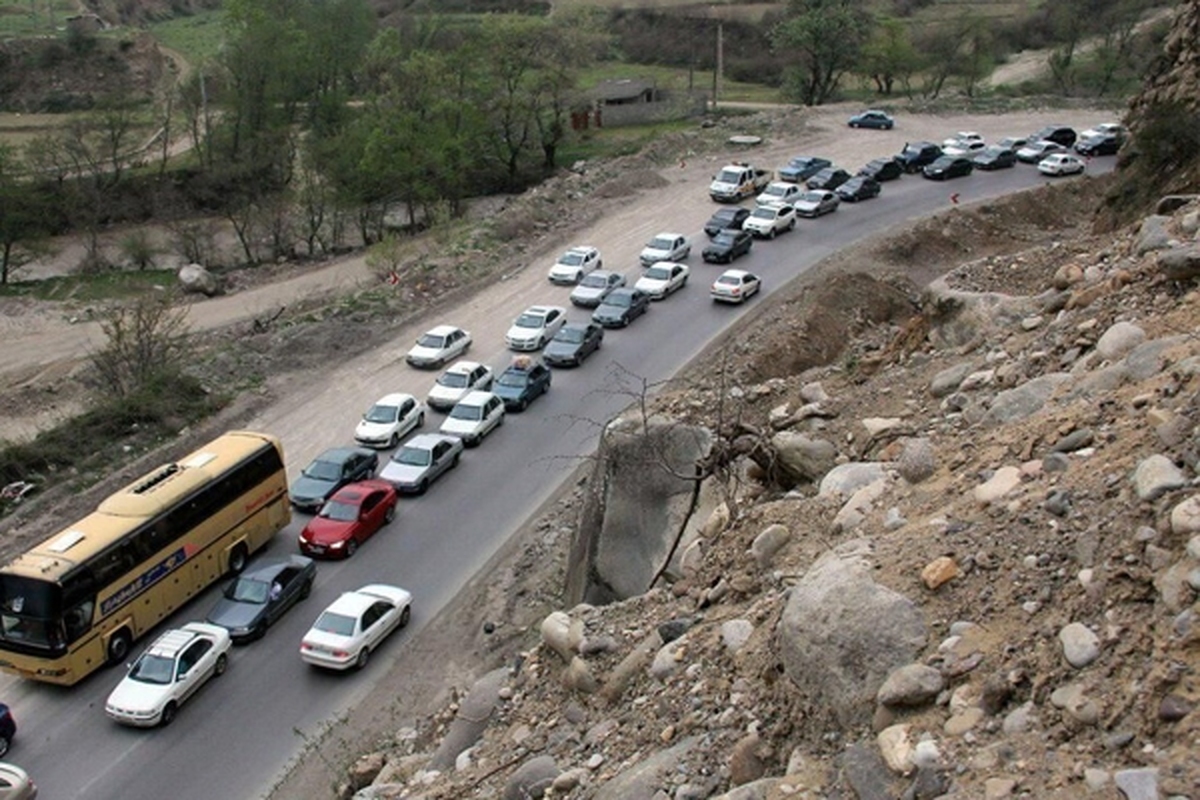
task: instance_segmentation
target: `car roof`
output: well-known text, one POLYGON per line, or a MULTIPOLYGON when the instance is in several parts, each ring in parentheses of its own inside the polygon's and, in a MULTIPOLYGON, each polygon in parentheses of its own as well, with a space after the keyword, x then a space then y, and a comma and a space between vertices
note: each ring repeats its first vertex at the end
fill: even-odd
POLYGON ((345 461, 353 455, 367 453, 370 451, 366 451, 361 448, 347 447, 337 447, 324 450, 314 461, 328 461, 332 462, 341 461, 345 461))
POLYGON ((173 658, 194 641, 202 636, 202 632, 193 628, 198 623, 190 623, 182 628, 167 630, 162 634, 146 649, 145 653, 166 658, 173 658))
POLYGON ((557 310, 561 312, 565 312, 565 308, 558 306, 535 305, 527 308, 523 313, 528 314, 546 315, 552 311, 557 310))
POLYGON ((570 253, 589 254, 593 253, 597 251, 596 247, 585 245, 578 246, 569 247, 566 252, 570 253))
POLYGON ((332 495, 330 499, 344 502, 359 501, 367 492, 381 488, 390 488, 390 484, 385 481, 369 478, 345 485, 332 495))
POLYGON ((746 270, 740 269, 725 269, 720 277, 742 277, 749 276, 752 274, 746 270))
POLYGON ((421 449, 431 449, 443 440, 452 440, 457 441, 456 437, 435 433, 423 433, 410 438, 403 443, 403 447, 413 447, 421 449))
POLYGON ((492 392, 480 390, 473 390, 463 397, 458 403, 459 405, 478 406, 482 406, 495 395, 492 392))
POLYGON ((630 295, 641 292, 634 287, 620 287, 613 290, 609 295, 610 298, 620 295, 630 295))
POLYGON ((239 577, 254 580, 270 580, 287 568, 304 568, 312 563, 311 559, 300 555, 294 555, 286 558, 264 561, 247 568, 239 577))
POLYGON ((674 232, 658 232, 655 236, 651 237, 652 239, 659 238, 684 238, 682 234, 674 232))
POLYGON ((478 362, 463 360, 459 360, 444 371, 447 373, 469 373, 482 365, 478 362))
POLYGON ((345 592, 326 608, 325 611, 357 617, 370 606, 384 598, 355 590, 345 592))
POLYGON ((416 400, 414 396, 406 393, 390 393, 380 398, 374 405, 397 406, 410 399, 416 400))
POLYGON ((457 326, 443 324, 430 329, 426 333, 439 336, 444 336, 454 332, 460 330, 457 326))

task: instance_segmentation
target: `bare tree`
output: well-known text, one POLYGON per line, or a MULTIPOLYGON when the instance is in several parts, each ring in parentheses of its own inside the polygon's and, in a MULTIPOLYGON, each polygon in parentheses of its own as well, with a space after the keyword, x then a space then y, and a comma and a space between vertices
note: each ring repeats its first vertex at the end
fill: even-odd
POLYGON ((128 398, 180 375, 190 353, 186 320, 187 308, 173 305, 170 298, 165 296, 144 295, 130 305, 117 306, 109 311, 99 322, 107 344, 91 356, 97 388, 111 399, 128 398))

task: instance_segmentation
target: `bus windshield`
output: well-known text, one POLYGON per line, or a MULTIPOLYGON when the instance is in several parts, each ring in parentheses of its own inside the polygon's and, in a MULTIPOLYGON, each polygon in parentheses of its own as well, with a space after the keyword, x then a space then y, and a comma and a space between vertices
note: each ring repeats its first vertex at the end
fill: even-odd
POLYGON ((58 618, 60 614, 61 592, 58 585, 17 575, 0 575, 0 638, 7 642, 47 648, 61 644, 60 625, 58 618))

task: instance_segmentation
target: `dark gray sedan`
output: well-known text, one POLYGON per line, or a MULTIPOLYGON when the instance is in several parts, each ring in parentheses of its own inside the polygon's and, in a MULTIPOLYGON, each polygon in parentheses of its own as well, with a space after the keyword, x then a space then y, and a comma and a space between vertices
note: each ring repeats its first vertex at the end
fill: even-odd
POLYGON ((543 360, 553 366, 578 366, 586 357, 600 348, 604 333, 603 328, 598 324, 590 322, 568 324, 563 327, 543 350, 543 360))
POLYGON ((207 615, 206 621, 227 629, 234 643, 243 643, 262 637, 269 626, 299 601, 308 597, 315 581, 316 567, 312 560, 299 554, 287 558, 268 561, 252 566, 226 586, 222 596, 207 615))
POLYGON ((592 321, 606 328, 615 327, 625 327, 635 319, 648 311, 650 303, 650 297, 645 293, 636 289, 622 287, 611 292, 600 306, 593 312, 592 321))

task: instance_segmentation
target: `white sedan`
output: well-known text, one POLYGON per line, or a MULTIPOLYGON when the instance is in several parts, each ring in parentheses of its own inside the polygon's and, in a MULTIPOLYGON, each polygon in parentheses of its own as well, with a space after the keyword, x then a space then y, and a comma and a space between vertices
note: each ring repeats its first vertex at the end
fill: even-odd
POLYGON ((551 282, 557 284, 576 284, 588 273, 602 266, 602 259, 598 249, 591 246, 577 246, 569 249, 563 253, 549 271, 548 277, 551 282))
POLYGON ((441 433, 461 438, 465 447, 475 447, 491 431, 503 424, 506 412, 503 401, 495 394, 485 391, 473 391, 468 394, 452 408, 440 429, 441 433))
POLYGON ((473 390, 485 390, 490 388, 494 378, 492 369, 486 365, 471 361, 462 360, 455 363, 438 378, 428 394, 426 401, 431 408, 442 410, 450 409, 460 400, 473 390))
POLYGON ((553 338, 566 321, 566 310, 558 306, 531 306, 524 311, 513 323, 506 334, 506 344, 510 349, 518 351, 531 351, 540 349, 553 338))
POLYGON ((1059 176, 1083 173, 1087 167, 1084 160, 1078 156, 1068 153, 1054 153, 1038 162, 1037 169, 1042 174, 1050 176, 1059 176))
POLYGON ((687 265, 671 262, 660 262, 647 269, 635 283, 634 288, 647 294, 653 300, 663 299, 686 285, 689 277, 689 269, 687 265))
POLYGON ((667 232, 658 234, 649 241, 640 253, 639 259, 642 266, 647 267, 662 261, 670 261, 675 262, 685 260, 690 255, 690 240, 682 234, 667 232))
POLYGON ((803 193, 804 187, 794 183, 780 181, 771 183, 756 197, 755 204, 768 206, 790 204, 803 193))
POLYGON ((312 665, 337 670, 364 667, 368 661, 370 653, 394 630, 405 627, 410 621, 412 594, 402 588, 381 584, 370 584, 357 590, 344 593, 325 609, 302 639, 300 650, 301 660, 312 665))
POLYGON ((770 206, 760 205, 753 210, 750 215, 743 223, 743 230, 761 238, 774 238, 778 233, 794 230, 796 226, 796 209, 790 205, 774 205, 770 206))
POLYGON ((406 362, 415 367, 428 368, 439 367, 453 358, 463 355, 471 345, 471 337, 468 332, 458 327, 447 325, 440 325, 423 334, 406 355, 406 362))
POLYGON ((127 674, 108 696, 105 706, 106 715, 122 724, 141 727, 166 726, 174 719, 180 705, 197 691, 209 678, 222 675, 226 670, 232 642, 229 632, 223 627, 201 622, 190 622, 180 628, 166 631, 148 647, 131 666, 127 674))
POLYGON ((734 303, 743 303, 752 296, 758 293, 761 287, 760 279, 755 274, 739 269, 727 269, 713 284, 710 292, 713 300, 717 302, 734 303))
POLYGON ((390 448, 395 446, 405 434, 424 424, 424 406, 412 395, 404 393, 393 393, 383 397, 370 407, 356 427, 354 437, 357 443, 364 446, 390 448))

